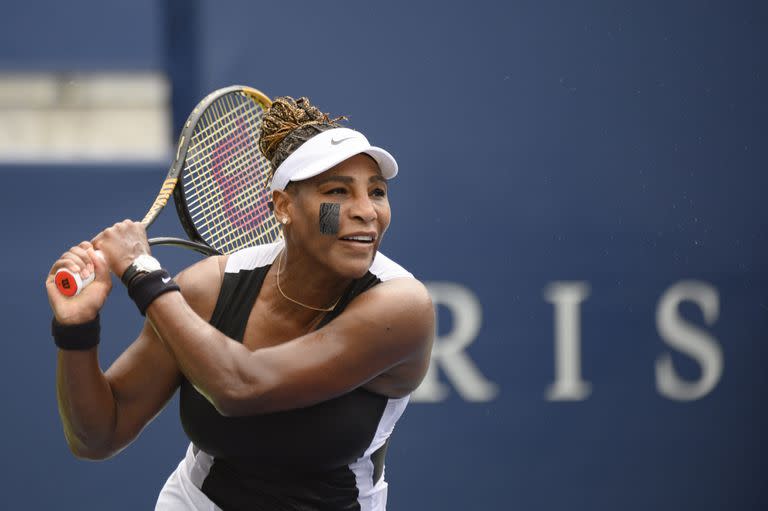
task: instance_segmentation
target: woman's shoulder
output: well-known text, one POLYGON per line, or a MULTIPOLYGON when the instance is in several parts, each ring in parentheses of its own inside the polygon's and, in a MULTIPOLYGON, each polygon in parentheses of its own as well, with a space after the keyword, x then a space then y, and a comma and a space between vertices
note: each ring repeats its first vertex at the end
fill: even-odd
POLYGON ((412 312, 424 309, 432 310, 432 304, 427 287, 411 273, 402 266, 383 254, 377 253, 369 272, 375 280, 368 288, 372 291, 367 298, 375 300, 379 306, 383 302, 390 302, 394 311, 404 306, 412 312), (375 286, 375 281, 381 284, 375 286))
POLYGON ((284 246, 284 242, 281 239, 276 242, 254 246, 242 249, 228 256, 225 267, 225 272, 230 273, 235 273, 244 270, 250 270, 272 264, 284 246))

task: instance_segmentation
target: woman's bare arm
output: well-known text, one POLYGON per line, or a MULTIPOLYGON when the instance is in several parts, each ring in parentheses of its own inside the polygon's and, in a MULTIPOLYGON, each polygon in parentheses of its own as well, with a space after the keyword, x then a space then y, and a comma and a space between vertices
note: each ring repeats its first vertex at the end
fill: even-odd
POLYGON ((416 370, 401 373, 401 388, 415 389, 426 371, 434 329, 434 312, 428 293, 422 284, 413 279, 397 279, 378 285, 356 298, 344 312, 323 328, 279 345, 252 351, 229 338, 200 319, 178 293, 165 293, 150 305, 147 314, 159 335, 170 348, 183 373, 210 402, 224 415, 247 415, 303 407, 338 396, 362 385, 380 375, 410 362, 416 370))
MULTIPOLYGON (((181 380, 181 374, 171 352, 162 344, 150 324, 146 323, 138 337, 104 373, 99 366, 97 348, 84 351, 59 350, 57 362, 57 395, 60 415, 68 445, 76 456, 89 459, 102 459, 112 456, 128 445, 168 402, 181 380)), ((94 317, 106 298, 106 293, 91 286, 109 286, 109 275, 105 264, 93 255, 89 244, 81 245, 82 249, 69 251, 52 268, 46 284, 54 313, 60 322, 72 324, 82 323, 94 317), (51 278, 59 267, 68 267, 74 272, 91 264, 97 274, 97 280, 76 298, 65 298, 59 295, 51 278)), ((193 309, 208 317, 212 312, 220 282, 221 274, 218 258, 211 258, 195 265, 196 282, 185 286, 184 297, 193 309)), ((181 285, 186 285, 183 273, 178 279, 181 285)))
POLYGON ((145 325, 140 335, 112 365, 105 374, 100 369, 96 348, 84 352, 59 350, 57 364, 57 392, 59 411, 68 445, 75 456, 88 459, 104 459, 114 455, 130 443, 144 427, 164 406, 180 383, 180 373, 172 356, 158 339, 151 327, 145 325))

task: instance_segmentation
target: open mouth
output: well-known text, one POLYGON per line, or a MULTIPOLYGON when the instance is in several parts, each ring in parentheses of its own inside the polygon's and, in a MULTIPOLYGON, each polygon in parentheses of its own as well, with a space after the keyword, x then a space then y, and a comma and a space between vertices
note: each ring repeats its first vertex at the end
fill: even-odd
POLYGON ((346 236, 339 238, 340 240, 363 244, 369 244, 373 243, 376 239, 376 235, 349 235, 351 236, 346 236))

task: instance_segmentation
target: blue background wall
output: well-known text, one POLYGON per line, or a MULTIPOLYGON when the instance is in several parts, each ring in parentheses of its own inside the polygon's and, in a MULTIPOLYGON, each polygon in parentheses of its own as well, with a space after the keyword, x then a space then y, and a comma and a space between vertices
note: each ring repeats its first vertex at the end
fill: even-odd
MULTIPOLYGON (((135 1, 118 8, 87 0, 60 2, 12 2, 0 23, 0 70, 167 70, 174 80, 175 108, 185 116, 196 100, 214 88, 234 83, 250 84, 270 95, 307 95, 327 112, 349 115, 350 124, 396 155, 402 169, 391 189, 394 220, 382 249, 428 283, 447 282, 476 298, 481 311, 479 328, 462 352, 494 391, 474 402, 460 391, 466 382, 436 361, 433 379, 448 392, 433 403, 413 403, 398 427, 388 458, 391 509, 691 510, 766 509, 766 371, 768 308, 766 184, 766 4, 762 2, 357 2, 201 2, 195 11, 165 10, 176 2, 135 1), (672 348, 657 324, 658 304, 680 281, 694 281, 716 294, 718 310, 709 318, 698 301, 684 301, 677 310, 681 321, 720 352, 721 376, 701 398, 685 401, 667 398, 657 388, 657 362, 668 354, 680 379, 697 383, 705 374, 698 355, 672 348), (589 291, 580 304, 581 375, 592 391, 578 400, 549 400, 546 391, 556 378, 556 316, 545 290, 577 283, 589 291), (193 42, 192 51, 168 53, 169 34, 193 42)), ((166 170, 163 165, 6 166, 1 167, 0 203, 8 220, 0 276, 6 288, 1 309, 6 350, 0 359, 4 508, 147 509, 182 454, 186 441, 178 423, 175 400, 121 455, 100 464, 74 460, 64 442, 54 400, 55 354, 48 332, 49 313, 42 283, 48 267, 66 247, 120 219, 142 215, 166 170), (78 189, 83 199, 69 209, 58 207, 61 190, 78 189)), ((117 286, 104 313, 101 355, 105 368, 128 344, 140 328, 140 317, 117 286)), ((451 338, 466 312, 438 303, 439 341, 451 338)), ((195 257, 162 247, 154 253, 175 271, 195 257)), ((180 232, 170 209, 153 228, 155 234, 180 232)))

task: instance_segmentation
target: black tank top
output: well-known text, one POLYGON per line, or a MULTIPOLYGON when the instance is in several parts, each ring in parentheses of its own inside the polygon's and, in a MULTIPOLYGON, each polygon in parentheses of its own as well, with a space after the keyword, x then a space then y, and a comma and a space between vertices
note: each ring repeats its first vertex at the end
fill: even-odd
MULTIPOLYGON (((300 409, 243 417, 223 417, 185 378, 180 387, 180 412, 183 428, 195 447, 210 458, 207 472, 200 489, 223 510, 359 510, 357 475, 353 469, 380 434, 382 419, 390 401, 399 401, 359 388, 336 398, 300 409)), ((242 343, 247 322, 266 275, 280 247, 276 245, 249 249, 253 253, 230 256, 211 324, 231 338, 242 343)), ((318 329, 338 316, 354 298, 382 281, 378 276, 370 272, 353 282, 344 293, 336 308, 324 317, 318 329)), ((368 456, 373 465, 372 484, 376 484, 382 473, 387 438, 368 456)), ((405 405, 398 407, 397 418, 405 405)))

